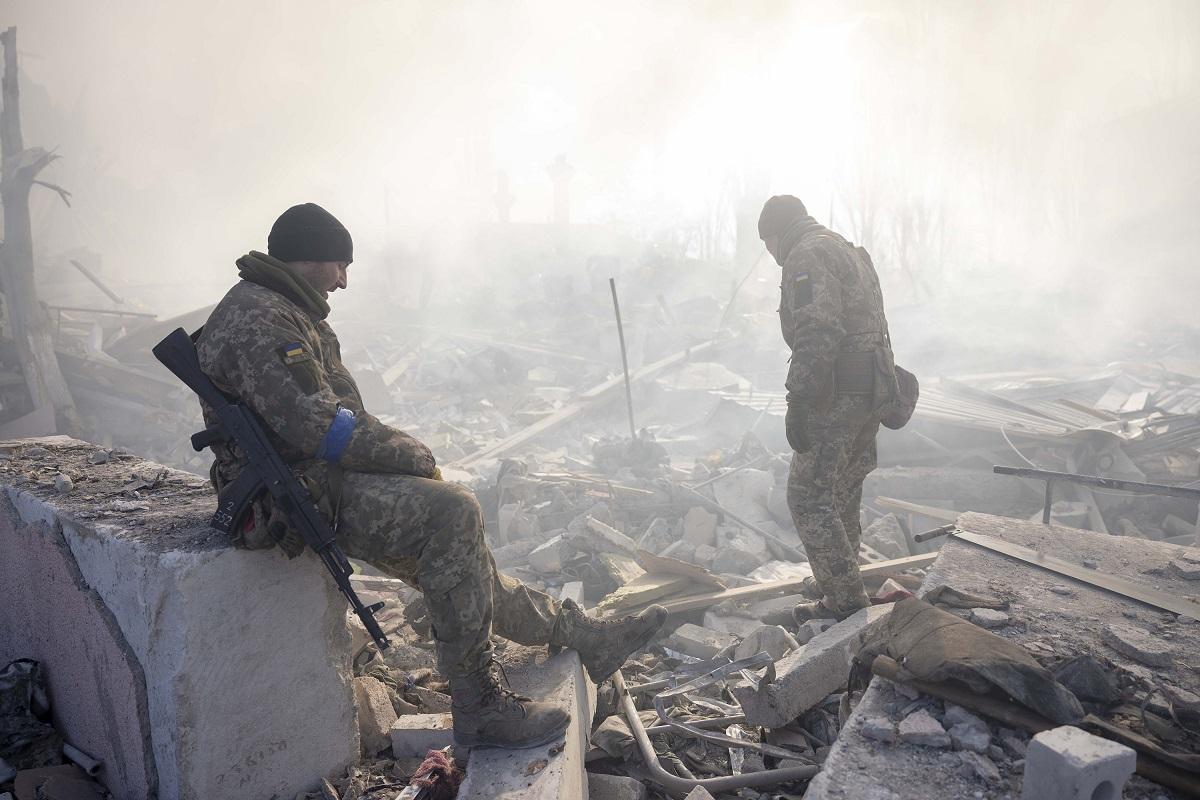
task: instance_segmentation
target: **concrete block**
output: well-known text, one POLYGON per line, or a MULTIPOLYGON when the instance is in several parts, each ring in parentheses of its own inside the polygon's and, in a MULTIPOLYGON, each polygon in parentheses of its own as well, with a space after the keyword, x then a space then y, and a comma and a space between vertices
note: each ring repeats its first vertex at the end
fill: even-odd
POLYGON ((453 743, 452 718, 450 713, 416 714, 400 716, 394 721, 389 730, 393 758, 423 758, 431 749, 441 749, 453 743))
POLYGON ((853 656, 870 630, 891 612, 891 603, 863 609, 814 638, 808 643, 776 664, 776 680, 770 684, 760 685, 757 690, 745 680, 733 687, 732 692, 746 714, 749 725, 776 727, 786 724, 832 692, 845 685, 853 656))
POLYGON ((738 660, 750 657, 760 652, 767 652, 775 662, 785 657, 789 652, 799 649, 800 645, 792 635, 782 627, 774 625, 764 625, 754 630, 738 644, 734 650, 733 656, 734 660, 738 660))
POLYGON ((973 777, 986 783, 994 783, 999 781, 1001 777, 997 766, 988 756, 972 751, 963 751, 958 753, 958 757, 961 763, 958 774, 969 778, 973 777))
POLYGON ((994 629, 1002 627, 1009 624, 1010 618, 1008 614, 998 610, 986 608, 977 608, 971 609, 970 616, 970 621, 975 624, 986 629, 994 629))
POLYGON ((897 737, 895 726, 887 716, 877 716, 865 719, 860 730, 862 736, 867 739, 890 743, 896 741, 897 737))
POLYGON ((584 586, 582 581, 571 581, 564 583, 560 591, 560 600, 571 599, 582 608, 585 604, 584 597, 584 586))
POLYGON ((700 659, 711 659, 724 648, 735 644, 738 640, 733 635, 712 630, 690 623, 686 623, 675 630, 664 642, 664 646, 672 650, 700 659))
POLYGON ((688 510, 683 517, 683 540, 696 546, 704 544, 715 545, 715 536, 718 516, 698 506, 688 510))
POLYGON ((45 665, 59 729, 70 742, 105 763, 105 782, 115 799, 291 797, 359 758, 349 657, 351 640, 346 623, 346 604, 317 558, 310 553, 291 560, 275 549, 251 552, 232 549, 225 538, 207 524, 216 502, 205 479, 168 469, 165 482, 136 509, 124 510, 95 501, 97 487, 123 485, 131 473, 160 472, 161 465, 127 459, 89 463, 97 448, 62 436, 35 442, 43 452, 36 468, 88 475, 71 494, 59 495, 50 487, 10 482, 29 461, 30 440, 0 444, 10 456, 0 477, 0 655, 0 664, 17 657, 33 657, 45 665))
POLYGON ((1174 649, 1168 641, 1158 638, 1139 628, 1118 623, 1107 626, 1102 632, 1102 641, 1120 653, 1150 666, 1169 666, 1173 661, 1174 649))
POLYGON ((375 678, 366 676, 354 678, 354 695, 359 727, 361 752, 366 756, 373 756, 390 746, 389 732, 398 717, 391 701, 387 686, 375 678))
POLYGON ((814 638, 836 624, 837 619, 827 618, 807 620, 799 626, 795 637, 800 644, 806 644, 814 638))
POLYGON ((647 786, 632 777, 617 776, 588 772, 588 800, 646 800, 648 793, 647 786))
POLYGON ((563 533, 551 538, 530 552, 527 558, 528 565, 535 570, 544 574, 552 574, 560 572, 562 568, 563 551, 566 546, 563 533))
POLYGON ((1035 736, 1027 748, 1022 795, 1022 800, 1115 800, 1122 796, 1124 786, 1134 772, 1136 765, 1136 752, 1129 747, 1091 734, 1071 726, 1062 726, 1035 736))
POLYGON ((570 712, 571 722, 563 738, 544 747, 522 750, 475 749, 471 753, 468 774, 459 791, 458 800, 576 800, 588 797, 588 778, 584 767, 589 745, 589 733, 595 707, 596 686, 588 680, 575 651, 567 651, 546 659, 544 648, 527 648, 510 645, 504 655, 505 668, 514 691, 560 705, 570 712))
POLYGON ((906 743, 925 747, 942 748, 947 748, 951 746, 952 740, 940 722, 926 710, 922 709, 911 713, 901 721, 898 727, 900 740, 906 743))

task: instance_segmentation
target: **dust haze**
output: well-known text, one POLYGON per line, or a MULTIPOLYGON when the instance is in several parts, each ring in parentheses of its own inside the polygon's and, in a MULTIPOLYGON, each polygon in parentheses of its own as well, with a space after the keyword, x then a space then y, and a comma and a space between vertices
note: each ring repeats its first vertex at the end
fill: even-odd
MULTIPOLYGON (((279 211, 296 202, 317 201, 345 220, 358 245, 349 294, 335 298, 333 321, 389 304, 389 315, 416 305, 418 292, 452 319, 473 287, 485 286, 502 304, 511 258, 479 246, 479 232, 496 223, 498 182, 507 181, 513 225, 549 223, 554 213, 549 165, 561 154, 575 171, 569 185, 571 224, 608 227, 644 247, 709 265, 677 282, 709 281, 716 318, 747 271, 750 292, 733 313, 769 311, 777 270, 753 235, 753 215, 771 193, 796 193, 818 219, 870 250, 882 277, 898 356, 927 369, 1016 368, 1022 358, 1055 355, 1104 362, 1149 329, 1191 327, 1200 208, 1200 6, 1190 2, 830 3, 521 3, 287 2, 95 3, 17 0, 2 15, 21 30, 25 138, 63 156, 44 176, 74 193, 70 209, 49 191, 33 194, 39 273, 76 281, 66 259, 79 258, 139 306, 164 317, 217 301, 232 279, 234 257, 265 244, 265 232, 279 211)), ((579 272, 589 253, 581 246, 546 255, 546 271, 579 272)), ((96 298, 84 283, 80 301, 96 298)))

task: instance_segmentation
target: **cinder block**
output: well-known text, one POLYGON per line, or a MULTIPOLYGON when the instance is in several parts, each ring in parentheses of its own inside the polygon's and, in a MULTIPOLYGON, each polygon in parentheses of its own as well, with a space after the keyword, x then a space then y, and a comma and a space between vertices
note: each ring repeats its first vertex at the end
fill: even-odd
POLYGON ((1091 734, 1073 726, 1062 726, 1036 735, 1027 747, 1022 800, 1117 800, 1122 797, 1123 789, 1136 768, 1136 752, 1129 747, 1091 734))
POLYGON ((399 716, 392 725, 390 731, 393 757, 397 759, 406 758, 423 758, 431 749, 441 749, 453 743, 452 717, 450 713, 441 714, 416 714, 399 716))

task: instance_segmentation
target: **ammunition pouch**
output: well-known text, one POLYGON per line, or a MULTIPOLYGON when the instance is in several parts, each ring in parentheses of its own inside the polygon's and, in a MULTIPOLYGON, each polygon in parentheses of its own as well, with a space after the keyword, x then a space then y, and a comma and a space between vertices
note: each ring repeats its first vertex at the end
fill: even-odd
POLYGON ((890 429, 897 430, 905 426, 914 412, 919 396, 919 382, 915 375, 901 367, 896 366, 895 370, 897 379, 898 391, 895 401, 886 408, 881 419, 881 424, 890 429))
POLYGON ((835 362, 835 388, 837 396, 857 396, 869 398, 871 408, 873 412, 889 407, 896 399, 898 388, 894 360, 890 347, 882 345, 871 350, 839 353, 835 362))

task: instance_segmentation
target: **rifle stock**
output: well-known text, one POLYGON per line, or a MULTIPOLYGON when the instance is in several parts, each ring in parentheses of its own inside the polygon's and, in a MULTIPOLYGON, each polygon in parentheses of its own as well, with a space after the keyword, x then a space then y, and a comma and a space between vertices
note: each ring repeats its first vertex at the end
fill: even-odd
POLYGON ((181 328, 172 332, 152 349, 154 356, 208 405, 218 420, 217 425, 193 436, 192 441, 198 451, 219 441, 233 441, 248 461, 241 475, 230 488, 237 491, 223 491, 211 525, 227 533, 242 523, 252 501, 263 491, 269 492, 274 502, 321 560, 381 651, 390 646, 374 615, 384 604, 364 605, 349 580, 353 568, 337 544, 335 534, 318 510, 312 498, 271 444, 262 425, 252 410, 225 396, 202 371, 191 337, 181 328))

